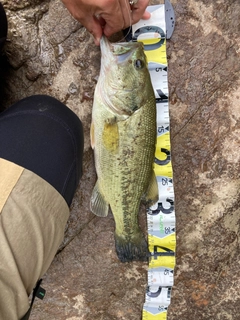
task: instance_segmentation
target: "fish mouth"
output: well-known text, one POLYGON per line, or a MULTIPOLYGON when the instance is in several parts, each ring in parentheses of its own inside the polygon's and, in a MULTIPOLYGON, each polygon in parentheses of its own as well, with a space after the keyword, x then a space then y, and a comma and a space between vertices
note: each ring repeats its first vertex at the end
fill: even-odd
POLYGON ((132 51, 139 47, 144 45, 140 42, 126 42, 110 43, 108 39, 104 36, 103 35, 100 41, 100 45, 102 57, 105 59, 111 55, 114 60, 117 60, 117 63, 122 63, 126 61, 131 55, 132 51))
POLYGON ((104 36, 100 39, 101 59, 101 68, 100 72, 102 76, 97 89, 102 101, 104 101, 105 106, 108 107, 111 112, 120 116, 119 120, 125 120, 133 114, 137 110, 132 110, 127 107, 119 108, 117 103, 113 103, 113 100, 119 99, 124 102, 129 96, 133 92, 138 92, 139 88, 134 84, 129 87, 124 85, 119 89, 118 81, 115 78, 116 74, 111 70, 117 70, 119 65, 120 67, 128 66, 128 62, 131 62, 133 53, 137 49, 144 45, 139 42, 128 42, 110 43, 108 39, 104 36))

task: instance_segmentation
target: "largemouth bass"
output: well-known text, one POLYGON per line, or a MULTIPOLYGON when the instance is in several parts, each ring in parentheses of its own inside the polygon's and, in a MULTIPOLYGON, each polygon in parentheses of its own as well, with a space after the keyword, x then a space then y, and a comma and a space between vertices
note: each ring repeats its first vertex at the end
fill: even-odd
POLYGON ((100 75, 95 90, 92 114, 91 135, 91 144, 94 151, 95 165, 98 179, 92 193, 90 205, 91 211, 98 216, 107 216, 110 206, 115 222, 115 243, 117 255, 122 262, 137 260, 146 260, 148 256, 148 249, 147 244, 138 224, 138 214, 141 201, 150 206, 158 200, 158 188, 156 179, 153 169, 156 139, 156 112, 155 97, 151 82, 146 59, 142 43, 116 43, 112 44, 103 36, 100 43, 102 57, 100 75))

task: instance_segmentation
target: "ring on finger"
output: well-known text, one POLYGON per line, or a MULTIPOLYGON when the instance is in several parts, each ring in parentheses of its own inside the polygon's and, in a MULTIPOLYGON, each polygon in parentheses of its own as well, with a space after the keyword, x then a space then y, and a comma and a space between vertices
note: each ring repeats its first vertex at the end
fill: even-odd
POLYGON ((138 0, 129 0, 130 7, 131 6, 135 4, 137 4, 138 0))

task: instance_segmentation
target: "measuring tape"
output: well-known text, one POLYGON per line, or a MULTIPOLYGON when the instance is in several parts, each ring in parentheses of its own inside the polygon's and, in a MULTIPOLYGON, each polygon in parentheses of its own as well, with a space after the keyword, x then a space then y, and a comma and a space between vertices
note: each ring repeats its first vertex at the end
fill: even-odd
POLYGON ((175 231, 175 219, 174 200, 173 177, 171 160, 170 129, 168 95, 168 80, 167 67, 166 40, 171 37, 174 27, 175 22, 173 9, 169 1, 165 1, 165 4, 153 6, 149 6, 147 9, 151 14, 150 20, 142 20, 132 26, 132 41, 142 41, 144 45, 144 50, 148 60, 148 66, 156 98, 157 118, 157 143, 156 147, 154 168, 157 179, 159 191, 159 199, 157 204, 147 210, 148 241, 150 256, 148 272, 148 285, 143 309, 142 320, 167 320, 167 310, 170 303, 171 295, 171 291, 174 279, 175 255, 176 240, 175 231))

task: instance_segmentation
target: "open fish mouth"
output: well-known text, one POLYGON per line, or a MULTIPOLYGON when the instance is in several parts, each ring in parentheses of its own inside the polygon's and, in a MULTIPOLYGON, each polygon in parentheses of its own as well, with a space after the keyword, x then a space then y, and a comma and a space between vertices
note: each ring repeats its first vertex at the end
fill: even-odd
POLYGON ((132 51, 141 46, 142 46, 142 43, 138 42, 124 42, 114 43, 110 43, 105 36, 103 36, 100 41, 100 45, 102 57, 105 58, 111 54, 116 60, 119 63, 125 62, 131 56, 132 52, 132 51))

